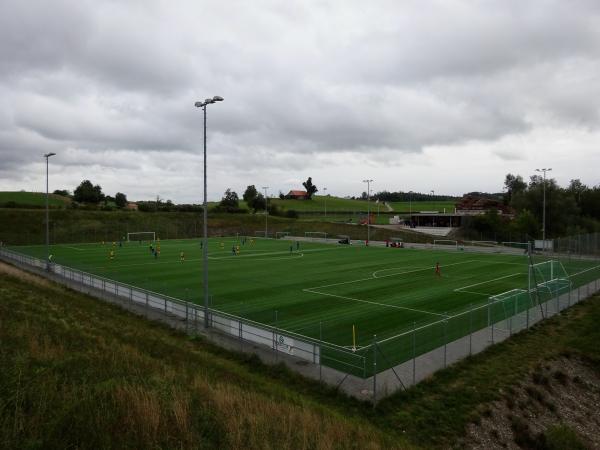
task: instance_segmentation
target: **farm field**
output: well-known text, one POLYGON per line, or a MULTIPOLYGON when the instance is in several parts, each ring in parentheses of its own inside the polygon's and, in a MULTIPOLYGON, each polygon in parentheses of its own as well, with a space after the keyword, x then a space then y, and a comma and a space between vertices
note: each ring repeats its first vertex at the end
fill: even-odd
MULTIPOLYGON (((528 289, 528 259, 522 254, 496 254, 427 249, 422 250, 340 245, 318 242, 247 238, 245 244, 233 237, 209 239, 209 284, 211 308, 314 339, 320 339, 360 357, 363 349, 370 345, 376 334, 378 342, 393 341, 393 337, 408 330, 442 323, 473 307, 483 306, 482 314, 475 316, 468 327, 485 328, 490 313, 485 307, 491 296, 516 289, 528 289), (240 245, 240 254, 233 254, 232 246, 240 245), (441 276, 435 273, 436 262, 440 264, 441 276)), ((202 250, 198 239, 160 241, 161 255, 155 259, 149 248, 149 242, 125 242, 122 247, 108 243, 53 245, 50 251, 56 263, 202 305, 202 250), (113 261, 108 258, 110 250, 116 252, 113 261)), ((593 260, 563 260, 562 264, 573 284, 578 285, 599 277, 598 263, 593 260)), ((17 251, 44 259, 45 246, 12 247, 17 251)), ((407 349, 392 346, 388 348, 394 364, 408 358, 407 349)), ((423 340, 417 350, 421 354, 438 346, 438 336, 423 340)), ((456 339, 468 333, 468 329, 458 328, 451 330, 456 339)), ((493 315, 506 313, 501 309, 492 311, 493 315)), ((512 306, 521 310, 528 305, 522 304, 512 306)))

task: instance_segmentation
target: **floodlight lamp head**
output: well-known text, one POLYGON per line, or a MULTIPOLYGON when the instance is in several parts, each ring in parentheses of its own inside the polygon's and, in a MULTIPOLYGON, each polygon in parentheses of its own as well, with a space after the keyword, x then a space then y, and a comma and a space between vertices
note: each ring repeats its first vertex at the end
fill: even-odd
POLYGON ((202 102, 197 101, 196 103, 195 101, 195 107, 200 107, 204 106, 202 102))
POLYGON ((217 102, 225 100, 222 98, 224 97, 218 96, 214 96, 212 100, 214 101, 212 102, 217 102))
POLYGON ((205 99, 205 102, 203 103, 208 104, 213 103, 213 100, 211 99, 205 99))
POLYGON ((52 152, 50 153, 44 154, 44 157, 47 158, 51 157, 52 156, 56 155, 56 153, 52 152))

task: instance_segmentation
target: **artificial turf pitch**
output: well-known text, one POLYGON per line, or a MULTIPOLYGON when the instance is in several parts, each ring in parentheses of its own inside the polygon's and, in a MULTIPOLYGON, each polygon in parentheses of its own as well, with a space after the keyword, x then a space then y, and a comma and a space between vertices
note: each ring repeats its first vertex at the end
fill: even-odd
MULTIPOLYGON (((489 312, 483 306, 480 312, 448 329, 445 321, 471 308, 487 304, 491 296, 515 289, 528 289, 528 258, 522 254, 502 254, 436 250, 401 249, 300 241, 298 249, 295 241, 248 238, 243 245, 236 237, 209 239, 209 286, 212 308, 261 323, 348 349, 356 346, 357 356, 376 339, 387 353, 390 366, 431 349, 449 340, 486 326, 489 312), (412 329, 423 330, 416 349, 392 337, 412 329), (240 245, 240 253, 234 255, 231 248, 240 245), (441 276, 435 273, 436 262, 441 266, 441 276), (428 324, 445 324, 437 328, 428 324)), ((165 240, 160 242, 160 256, 155 258, 149 248, 150 242, 104 243, 52 245, 50 251, 56 263, 198 304, 203 304, 202 271, 202 251, 199 239, 165 240), (109 251, 114 249, 115 259, 109 260, 109 251), (181 261, 181 251, 186 259, 181 261)), ((582 260, 564 260, 563 264, 568 274, 581 274, 575 284, 582 284, 586 277, 598 276, 598 270, 588 270, 598 262, 582 260)), ((44 259, 45 246, 19 246, 14 250, 44 259)), ((528 305, 514 305, 520 311, 528 305)), ((340 356, 330 356, 334 360, 340 361, 340 356)))

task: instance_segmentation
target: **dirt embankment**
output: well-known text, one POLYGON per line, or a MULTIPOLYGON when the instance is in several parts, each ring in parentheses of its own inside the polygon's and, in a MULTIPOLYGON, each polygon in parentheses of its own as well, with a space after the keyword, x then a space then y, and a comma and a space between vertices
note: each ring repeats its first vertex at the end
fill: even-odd
POLYGON ((468 425, 465 446, 472 449, 567 448, 581 448, 600 449, 600 373, 589 365, 577 358, 562 357, 537 367, 530 377, 505 393, 504 400, 493 403, 482 411, 480 422, 468 425))

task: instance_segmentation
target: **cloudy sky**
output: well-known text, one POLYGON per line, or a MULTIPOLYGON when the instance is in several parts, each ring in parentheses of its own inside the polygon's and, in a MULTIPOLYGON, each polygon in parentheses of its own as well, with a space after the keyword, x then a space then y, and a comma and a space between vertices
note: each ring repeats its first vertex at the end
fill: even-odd
POLYGON ((600 2, 596 0, 484 1, 292 1, 4 0, 0 1, 0 190, 44 190, 43 153, 52 152, 50 189, 73 189, 84 178, 100 184, 107 195, 125 191, 130 199, 150 199, 157 195, 178 202, 202 201, 202 113, 193 102, 220 94, 226 101, 208 107, 209 199, 218 199, 229 186, 241 194, 246 185, 269 186, 272 194, 298 187, 308 176, 333 195, 357 195, 366 188, 360 180, 374 178, 373 190, 397 190, 460 194, 469 191, 500 191, 507 172, 531 176, 538 167, 553 167, 552 175, 563 185, 575 177, 590 185, 600 184, 600 2))

